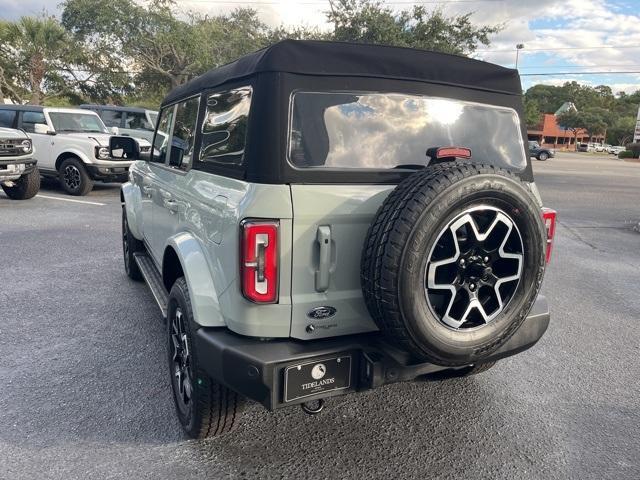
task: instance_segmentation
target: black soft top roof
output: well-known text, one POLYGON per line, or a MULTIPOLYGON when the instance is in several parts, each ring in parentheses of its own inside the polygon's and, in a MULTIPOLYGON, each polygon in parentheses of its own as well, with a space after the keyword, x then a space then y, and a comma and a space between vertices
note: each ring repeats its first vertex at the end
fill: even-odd
POLYGON ((407 48, 339 42, 285 40, 244 56, 233 62, 212 70, 172 90, 163 101, 164 105, 231 81, 266 72, 282 72, 307 75, 346 76, 356 76, 418 81, 442 84, 506 94, 521 95, 521 82, 517 71, 493 64, 460 56, 407 48))

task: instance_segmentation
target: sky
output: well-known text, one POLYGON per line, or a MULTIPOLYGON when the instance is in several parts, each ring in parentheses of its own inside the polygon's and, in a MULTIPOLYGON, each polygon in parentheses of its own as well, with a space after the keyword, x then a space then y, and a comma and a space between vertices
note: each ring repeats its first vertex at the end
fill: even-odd
MULTIPOLYGON (((441 7, 449 15, 473 12, 472 19, 478 24, 504 24, 503 30, 493 37, 490 47, 480 47, 473 57, 510 67, 515 67, 517 43, 525 46, 519 51, 518 65, 525 89, 537 83, 559 85, 572 80, 589 85, 609 85, 615 93, 622 91, 629 93, 640 89, 640 0, 450 0, 414 2, 409 0, 389 0, 384 3, 395 10, 408 9, 413 4, 423 4, 429 8, 441 7)), ((324 15, 329 6, 328 0, 178 0, 179 8, 183 11, 193 10, 205 14, 226 13, 240 6, 256 8, 263 20, 273 26, 302 24, 323 29, 328 27, 324 15)), ((45 9, 50 13, 59 14, 59 0, 0 0, 0 18, 13 19, 38 13, 45 9)))

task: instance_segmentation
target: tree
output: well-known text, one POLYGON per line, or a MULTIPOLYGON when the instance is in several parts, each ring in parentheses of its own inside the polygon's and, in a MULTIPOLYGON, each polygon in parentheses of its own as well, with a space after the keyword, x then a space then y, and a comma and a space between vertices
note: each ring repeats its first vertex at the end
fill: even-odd
POLYGON ((525 98, 524 102, 525 112, 525 118, 527 126, 532 128, 539 126, 541 119, 541 115, 540 108, 536 99, 529 99, 525 98))
POLYGON ((597 135, 605 134, 609 123, 610 123, 610 116, 608 111, 599 107, 595 107, 584 111, 580 114, 584 129, 588 132, 590 139, 597 135))
POLYGON ((502 29, 502 25, 475 27, 470 18, 472 13, 448 17, 439 9, 429 11, 423 6, 415 6, 408 10, 402 10, 398 14, 378 0, 332 0, 327 15, 329 22, 333 24, 334 28, 331 38, 336 40, 410 47, 463 55, 473 53, 479 44, 486 45, 490 43, 489 37, 502 29))
POLYGON ((583 123, 583 118, 581 113, 577 111, 570 110, 558 115, 557 120, 558 125, 567 130, 571 131, 574 135, 575 143, 577 144, 578 131, 584 128, 583 123))
POLYGON ((607 142, 614 145, 625 145, 633 140, 633 135, 636 123, 636 116, 628 116, 626 117, 621 117, 615 120, 611 126, 607 130, 607 142))
POLYGON ((7 59, 19 68, 14 73, 30 93, 30 104, 39 105, 43 98, 43 85, 46 80, 55 82, 56 72, 60 62, 68 52, 69 40, 65 31, 53 17, 22 17, 18 22, 5 24, 3 30, 1 49, 6 52, 7 59))

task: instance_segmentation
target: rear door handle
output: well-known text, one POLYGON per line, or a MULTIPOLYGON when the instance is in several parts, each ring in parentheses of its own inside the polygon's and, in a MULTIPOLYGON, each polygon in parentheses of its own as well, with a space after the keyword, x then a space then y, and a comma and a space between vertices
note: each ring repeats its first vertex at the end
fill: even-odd
POLYGON ((329 286, 331 261, 331 230, 329 226, 319 226, 317 231, 316 240, 319 245, 319 267, 315 274, 315 289, 319 292, 323 292, 327 290, 329 286))

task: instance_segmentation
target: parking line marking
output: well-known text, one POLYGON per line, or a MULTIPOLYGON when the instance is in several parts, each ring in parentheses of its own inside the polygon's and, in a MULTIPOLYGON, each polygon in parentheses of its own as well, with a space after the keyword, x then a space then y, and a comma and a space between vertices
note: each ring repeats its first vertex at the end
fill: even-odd
POLYGON ((103 203, 95 202, 81 200, 77 200, 59 197, 38 194, 35 196, 43 198, 58 200, 70 202, 86 204, 101 206, 105 206, 107 204, 103 203))

